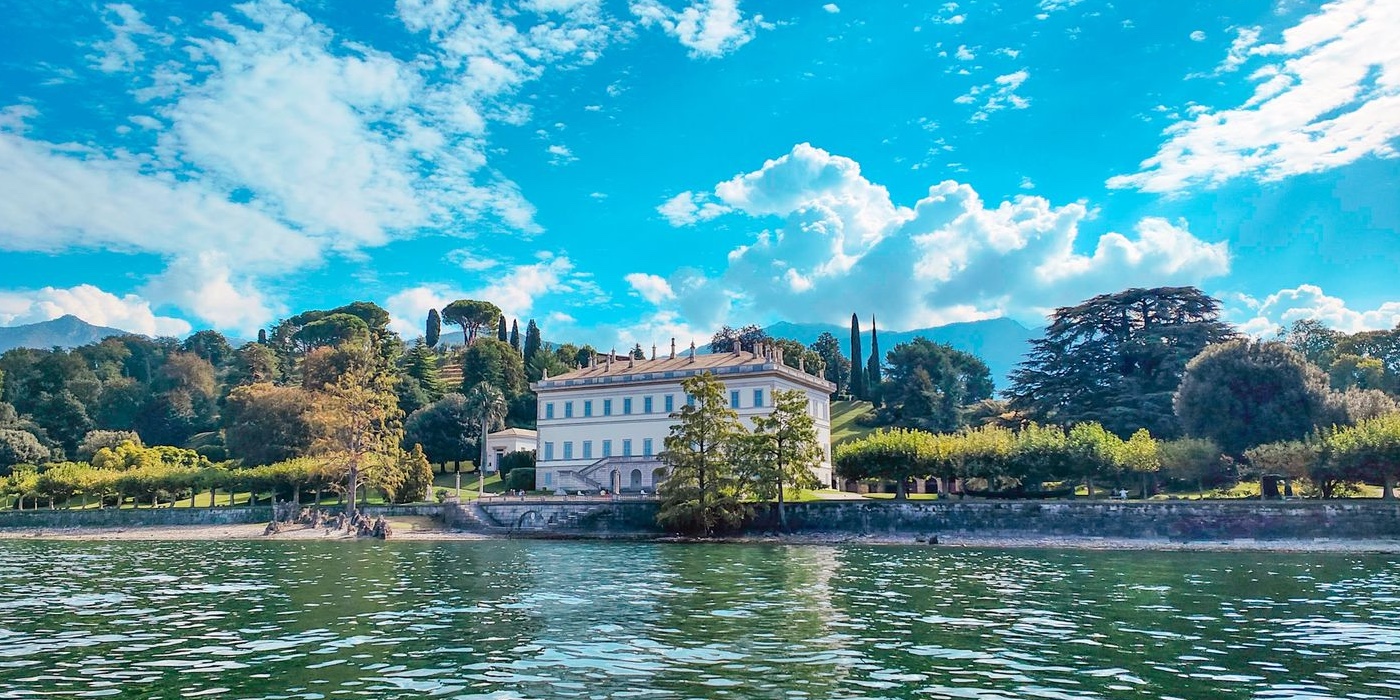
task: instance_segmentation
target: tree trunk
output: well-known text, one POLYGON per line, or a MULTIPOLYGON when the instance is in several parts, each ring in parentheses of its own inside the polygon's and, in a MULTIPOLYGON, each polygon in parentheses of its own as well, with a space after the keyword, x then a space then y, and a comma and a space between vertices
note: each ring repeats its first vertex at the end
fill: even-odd
POLYGON ((359 475, 358 464, 352 460, 349 471, 348 480, 348 500, 346 504, 346 515, 352 520, 356 513, 356 503, 358 487, 358 477, 359 475))
POLYGON ((783 482, 781 477, 778 482, 778 495, 777 504, 779 519, 780 530, 785 533, 789 532, 788 524, 785 511, 785 504, 783 482))
POLYGON ((88 494, 84 493, 82 496, 82 509, 86 511, 88 504, 88 494))
POLYGON ((117 492, 116 497, 116 501, 115 508, 119 510, 121 509, 124 499, 124 494, 121 492, 117 492))
POLYGON ((232 508, 235 504, 235 491, 231 488, 229 491, 228 506, 232 508))
POLYGON ((319 484, 315 489, 315 507, 319 508, 320 502, 321 502, 322 490, 319 484))
POLYGON ((458 470, 454 474, 455 478, 455 482, 456 496, 460 502, 461 481, 460 474, 460 470, 458 470))
POLYGON ((1094 492, 1093 481, 1091 477, 1086 477, 1085 480, 1087 496, 1088 499, 1094 499, 1094 492))
POLYGON ((216 505, 216 487, 211 486, 209 490, 210 499, 210 503, 209 508, 213 509, 216 505))
POLYGON ((152 494, 152 508, 154 509, 159 507, 158 494, 152 494))
POLYGON ((1383 500, 1392 500, 1396 497, 1394 491, 1396 483, 1395 474, 1385 474, 1384 481, 1383 500))
POLYGON ((295 512, 300 510, 300 484, 293 484, 293 503, 295 512))
POLYGON ((55 510, 55 500, 51 495, 48 500, 49 502, 49 506, 50 510, 55 510))
POLYGON ((901 477, 897 479, 896 500, 905 500, 907 496, 906 478, 901 477))

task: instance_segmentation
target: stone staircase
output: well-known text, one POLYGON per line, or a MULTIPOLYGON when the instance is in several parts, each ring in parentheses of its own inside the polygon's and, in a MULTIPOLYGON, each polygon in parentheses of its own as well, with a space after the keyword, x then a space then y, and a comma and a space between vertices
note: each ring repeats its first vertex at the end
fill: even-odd
POLYGON ((507 534, 511 532, 512 528, 501 524, 487 512, 474 500, 469 500, 457 503, 449 520, 450 526, 456 529, 487 534, 507 534))
MULTIPOLYGON (((570 477, 586 484, 593 489, 610 490, 614 487, 610 482, 609 474, 612 468, 616 468, 621 474, 625 475, 632 469, 640 467, 649 470, 662 466, 658 456, 634 456, 611 456, 602 458, 580 470, 566 473, 570 477)), ((627 487, 627 477, 623 476, 623 488, 627 487)))

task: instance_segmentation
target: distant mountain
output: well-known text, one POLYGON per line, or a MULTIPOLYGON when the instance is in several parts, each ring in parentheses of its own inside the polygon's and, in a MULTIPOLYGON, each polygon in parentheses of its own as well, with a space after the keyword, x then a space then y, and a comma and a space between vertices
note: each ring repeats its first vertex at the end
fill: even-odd
MULTIPOLYGON (((920 336, 937 343, 945 343, 956 349, 976 355, 987 364, 998 392, 1007 388, 1009 375, 1030 348, 1030 341, 1040 336, 1040 331, 1031 329, 1012 319, 999 318, 980 321, 954 323, 942 326, 905 331, 879 330, 880 347, 883 354, 898 344, 920 336)), ((849 326, 779 322, 764 330, 773 338, 789 338, 810 346, 822 332, 830 332, 838 339, 844 353, 849 355, 850 333, 849 326)), ((867 360, 870 352, 870 331, 867 319, 862 319, 862 350, 867 360)))
POLYGON ((7 327, 0 327, 0 352, 20 347, 47 349, 57 346, 69 348, 97 342, 106 337, 131 334, 124 330, 93 325, 73 315, 66 315, 59 318, 43 322, 7 327))

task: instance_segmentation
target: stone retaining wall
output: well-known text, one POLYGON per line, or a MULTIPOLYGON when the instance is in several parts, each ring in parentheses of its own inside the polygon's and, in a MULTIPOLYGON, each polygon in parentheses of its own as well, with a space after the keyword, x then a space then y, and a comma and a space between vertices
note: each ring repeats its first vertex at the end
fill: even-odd
POLYGON ((224 525, 235 524, 266 523, 272 519, 272 506, 236 506, 211 508, 182 508, 128 509, 50 510, 0 511, 0 528, 108 528, 158 526, 224 525))
MULTIPOLYGON (((928 533, 949 532, 1139 538, 1203 539, 1265 539, 1316 538, 1361 539, 1400 538, 1400 502, 1372 500, 1339 501, 1174 501, 1120 502, 1052 501, 900 502, 868 501, 816 502, 788 506, 789 526, 796 532, 885 533, 928 533)), ((759 531, 774 528, 773 513, 765 513, 754 526, 759 531)))

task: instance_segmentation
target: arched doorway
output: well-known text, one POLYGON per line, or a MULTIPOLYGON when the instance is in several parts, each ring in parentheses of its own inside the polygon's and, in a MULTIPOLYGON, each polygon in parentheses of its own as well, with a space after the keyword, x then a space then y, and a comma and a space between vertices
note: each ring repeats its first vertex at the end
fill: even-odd
POLYGON ((643 485, 642 480, 642 473, 640 469, 633 469, 630 474, 629 483, 629 490, 637 490, 641 489, 643 485))
POLYGON ((666 472, 665 468, 657 468, 652 473, 652 487, 654 488, 666 478, 666 472))

